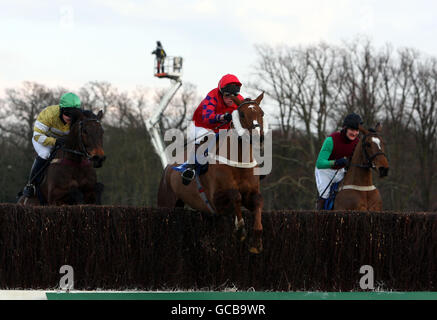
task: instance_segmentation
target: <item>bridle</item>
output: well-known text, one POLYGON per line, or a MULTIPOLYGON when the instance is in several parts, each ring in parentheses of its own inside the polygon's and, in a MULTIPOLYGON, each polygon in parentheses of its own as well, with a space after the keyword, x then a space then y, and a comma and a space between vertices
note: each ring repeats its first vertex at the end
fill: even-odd
POLYGON ((88 152, 85 145, 84 145, 82 137, 83 135, 83 127, 85 122, 89 122, 94 121, 100 124, 100 122, 98 119, 89 118, 85 119, 84 119, 79 122, 78 138, 79 144, 79 151, 62 147, 61 150, 65 151, 66 152, 71 153, 82 156, 88 159, 91 159, 92 157, 88 152))
POLYGON ((379 140, 380 138, 376 133, 372 132, 368 133, 363 136, 362 145, 362 150, 365 157, 366 163, 364 164, 352 164, 349 166, 353 166, 363 168, 376 169, 375 164, 374 166, 373 160, 378 156, 382 155, 386 156, 384 152, 377 152, 370 156, 369 155, 366 148, 367 143, 366 140, 369 137, 377 137, 379 140))

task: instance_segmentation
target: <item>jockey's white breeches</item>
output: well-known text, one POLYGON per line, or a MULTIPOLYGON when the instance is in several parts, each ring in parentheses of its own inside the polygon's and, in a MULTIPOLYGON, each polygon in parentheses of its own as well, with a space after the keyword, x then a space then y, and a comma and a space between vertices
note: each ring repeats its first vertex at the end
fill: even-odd
MULTIPOLYGON (((210 150, 214 147, 216 142, 215 139, 215 132, 212 130, 201 127, 199 127, 195 126, 193 122, 189 125, 188 129, 188 133, 187 137, 189 142, 193 143, 193 142, 197 145, 199 145, 202 141, 208 137, 208 142, 207 140, 208 146, 207 145, 208 150, 210 150)), ((188 157, 188 163, 194 163, 195 161, 195 152, 191 152, 188 157)), ((204 162, 204 160, 201 161, 204 162)))
POLYGON ((208 136, 209 136, 213 137, 215 134, 213 130, 208 129, 201 127, 195 126, 193 121, 189 126, 188 129, 188 141, 195 141, 195 144, 200 144, 200 142, 208 136))
POLYGON ((46 160, 48 159, 53 148, 53 146, 45 146, 37 142, 32 138, 32 143, 36 152, 38 155, 40 157, 46 160))
POLYGON ((329 197, 330 186, 335 183, 340 182, 344 177, 345 173, 345 169, 343 168, 338 170, 338 172, 334 169, 321 169, 315 168, 315 178, 318 191, 320 197, 326 199, 329 197))

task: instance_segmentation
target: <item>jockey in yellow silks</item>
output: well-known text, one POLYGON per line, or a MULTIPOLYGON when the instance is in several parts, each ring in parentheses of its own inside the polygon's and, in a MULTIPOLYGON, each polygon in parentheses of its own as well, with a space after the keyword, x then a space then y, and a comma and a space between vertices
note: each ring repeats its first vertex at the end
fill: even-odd
POLYGON ((33 197, 35 188, 33 187, 39 183, 40 183, 42 177, 41 172, 46 165, 54 147, 63 145, 66 137, 70 131, 71 115, 71 109, 80 109, 81 103, 79 97, 75 94, 70 92, 62 95, 59 105, 55 105, 49 106, 43 109, 38 116, 34 125, 34 130, 32 139, 32 143, 37 154, 31 169, 29 177, 29 181, 23 191, 23 195, 27 197, 33 197))

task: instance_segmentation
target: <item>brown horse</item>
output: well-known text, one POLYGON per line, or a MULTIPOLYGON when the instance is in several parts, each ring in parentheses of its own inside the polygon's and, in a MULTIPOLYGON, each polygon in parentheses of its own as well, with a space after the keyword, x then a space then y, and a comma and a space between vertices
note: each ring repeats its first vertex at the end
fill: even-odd
POLYGON ((207 172, 199 176, 188 185, 183 185, 180 173, 171 168, 178 164, 168 165, 165 169, 160 184, 158 195, 158 207, 183 207, 185 204, 196 210, 209 213, 213 212, 220 215, 229 214, 235 216, 235 236, 243 242, 247 234, 241 208, 243 206, 254 213, 253 235, 250 242, 249 251, 253 253, 260 253, 262 249, 262 223, 261 218, 263 206, 263 199, 260 193, 260 177, 254 174, 254 170, 257 164, 254 160, 252 140, 250 140, 249 152, 243 156, 243 152, 241 130, 247 129, 246 133, 257 135, 262 142, 264 136, 264 123, 263 119, 264 113, 260 106, 263 94, 253 100, 247 99, 243 101, 233 97, 234 102, 238 105, 238 109, 233 112, 233 119, 231 123, 231 128, 235 128, 239 133, 238 146, 238 160, 220 158, 222 148, 227 148, 228 156, 231 144, 230 138, 225 140, 226 145, 219 145, 215 152, 210 153, 219 163, 209 163, 207 172))
POLYGON ((388 161, 385 155, 384 144, 383 140, 380 135, 382 127, 378 124, 375 131, 371 129, 367 130, 361 126, 358 128, 363 135, 356 147, 352 157, 350 166, 342 182, 339 187, 339 191, 335 199, 334 210, 350 210, 373 211, 382 211, 382 200, 379 192, 373 184, 372 179, 372 169, 376 170, 381 178, 388 175, 389 166, 388 161))
MULTIPOLYGON (((73 110, 72 119, 70 127, 70 131, 66 138, 65 143, 62 147, 54 151, 51 161, 47 168, 43 179, 39 187, 40 195, 46 201, 48 205, 69 205, 86 203, 87 204, 100 204, 103 185, 97 182, 97 178, 95 168, 101 167, 105 158, 103 147, 103 129, 100 122, 103 114, 101 110, 96 116, 90 111, 73 110)), ((28 198, 21 196, 17 203, 28 205, 41 205, 38 196, 28 198)))

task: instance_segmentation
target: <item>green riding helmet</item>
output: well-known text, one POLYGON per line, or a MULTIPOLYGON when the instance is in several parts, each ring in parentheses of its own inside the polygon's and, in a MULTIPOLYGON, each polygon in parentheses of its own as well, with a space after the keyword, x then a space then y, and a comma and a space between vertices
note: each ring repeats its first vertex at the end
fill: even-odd
POLYGON ((75 94, 70 92, 62 95, 59 105, 61 109, 64 108, 76 108, 80 109, 81 105, 81 103, 80 98, 75 94))

